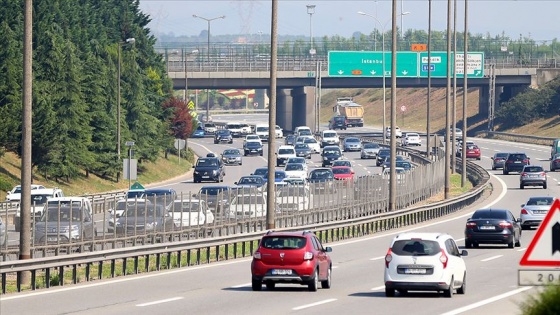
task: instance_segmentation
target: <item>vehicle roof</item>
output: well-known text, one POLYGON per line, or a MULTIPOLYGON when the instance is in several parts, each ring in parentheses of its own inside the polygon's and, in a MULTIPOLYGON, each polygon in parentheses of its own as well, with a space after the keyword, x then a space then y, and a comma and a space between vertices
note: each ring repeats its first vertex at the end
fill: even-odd
POLYGON ((269 231, 262 237, 281 236, 295 236, 304 237, 308 235, 314 235, 312 232, 308 231, 297 231, 293 232, 289 231, 269 231))
POLYGON ((339 166, 335 166, 331 167, 331 171, 333 169, 351 169, 351 167, 342 165, 337 165, 339 166))
POLYGON ((279 149, 294 149, 294 146, 292 145, 281 145, 280 144, 279 149))
POLYGON ((61 189, 57 188, 37 188, 31 190, 31 195, 40 195, 47 194, 51 195, 54 194, 55 191, 61 191, 61 189))
POLYGON ((154 188, 150 189, 146 189, 145 192, 147 194, 174 194, 177 192, 173 189, 167 188, 154 188))
POLYGON ((402 240, 408 240, 418 238, 418 239, 427 240, 432 240, 434 241, 443 240, 447 239, 451 237, 450 235, 446 233, 430 232, 404 232, 406 233, 401 233, 395 236, 393 240, 393 241, 402 240))
POLYGON ((56 197, 48 199, 49 202, 54 201, 77 201, 90 200, 86 197, 72 196, 68 197, 56 197))

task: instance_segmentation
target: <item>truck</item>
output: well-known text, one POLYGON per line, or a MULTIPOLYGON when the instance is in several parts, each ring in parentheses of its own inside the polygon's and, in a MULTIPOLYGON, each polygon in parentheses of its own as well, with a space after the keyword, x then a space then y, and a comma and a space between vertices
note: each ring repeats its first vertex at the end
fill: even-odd
POLYGON ((346 127, 363 127, 363 122, 364 110, 362 106, 354 102, 352 97, 338 97, 336 104, 332 109, 336 116, 341 116, 345 117, 345 123, 346 127))

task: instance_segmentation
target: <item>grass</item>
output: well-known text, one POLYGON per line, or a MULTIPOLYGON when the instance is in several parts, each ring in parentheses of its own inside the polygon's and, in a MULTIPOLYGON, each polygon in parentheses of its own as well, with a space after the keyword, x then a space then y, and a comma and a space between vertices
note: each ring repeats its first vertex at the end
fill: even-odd
POLYGON ((552 285, 546 286, 542 291, 537 294, 533 296, 529 296, 526 300, 521 306, 522 314, 527 315, 541 315, 556 314, 560 314, 560 282, 552 285))

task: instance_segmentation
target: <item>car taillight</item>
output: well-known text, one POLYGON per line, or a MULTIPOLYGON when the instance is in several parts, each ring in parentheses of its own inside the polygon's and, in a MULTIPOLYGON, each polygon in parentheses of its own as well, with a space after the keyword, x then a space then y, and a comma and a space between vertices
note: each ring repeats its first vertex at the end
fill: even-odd
POLYGON ((521 214, 528 214, 528 211, 526 209, 522 209, 521 212, 521 214))
POLYGON ((466 225, 467 228, 471 228, 471 229, 476 227, 478 225, 474 222, 468 222, 466 225))
POLYGON ((527 173, 523 172, 519 175, 522 176, 527 176, 527 173))
POLYGON ((513 163, 513 161, 509 160, 507 160, 506 163, 509 164, 513 163))
POLYGON ((261 258, 261 253, 258 251, 257 251, 253 254, 253 258, 256 259, 260 260, 261 258))
POLYGON ((440 261, 443 265, 444 270, 447 267, 448 259, 447 255, 446 255, 444 250, 442 248, 441 251, 442 255, 440 257, 440 261))
POLYGON ((304 260, 312 260, 313 258, 313 253, 311 252, 305 252, 304 256, 304 260))
POLYGON ((391 248, 389 248, 387 253, 385 257, 385 261, 386 267, 387 268, 389 267, 389 263, 392 261, 392 257, 391 252, 392 254, 391 248))
POLYGON ((504 221, 503 221, 499 223, 499 226, 502 228, 511 228, 512 226, 512 224, 508 222, 504 221))
POLYGON ((529 160, 528 159, 524 159, 523 162, 524 163, 529 164, 529 160))
POLYGON ((560 163, 560 159, 557 159, 552 162, 556 163, 560 163))
POLYGON ((541 172, 540 175, 541 176, 546 176, 546 173, 545 172, 541 172))

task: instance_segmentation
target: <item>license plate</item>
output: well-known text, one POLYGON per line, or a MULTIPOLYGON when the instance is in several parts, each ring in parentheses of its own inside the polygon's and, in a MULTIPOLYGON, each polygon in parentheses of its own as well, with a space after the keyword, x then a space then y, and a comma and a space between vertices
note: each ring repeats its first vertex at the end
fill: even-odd
POLYGON ((55 242, 58 241, 58 237, 47 237, 47 241, 51 242, 55 242))
POLYGON ((545 214, 549 211, 545 210, 536 210, 532 212, 535 214, 545 214))
POLYGON ((528 177, 535 178, 539 176, 535 174, 531 174, 532 175, 528 175, 530 176, 528 177))
POLYGON ((404 270, 405 274, 426 274, 426 269, 412 268, 407 268, 404 270))
POLYGON ((209 178, 209 176, 202 176, 202 178, 209 178))
POLYGON ((273 269, 272 272, 273 275, 290 275, 292 274, 292 270, 290 269, 273 269))
POLYGON ((520 164, 522 162, 520 161, 515 161, 514 163, 516 164, 520 164))
POLYGON ((479 229, 482 230, 495 230, 495 226, 480 226, 479 229))

